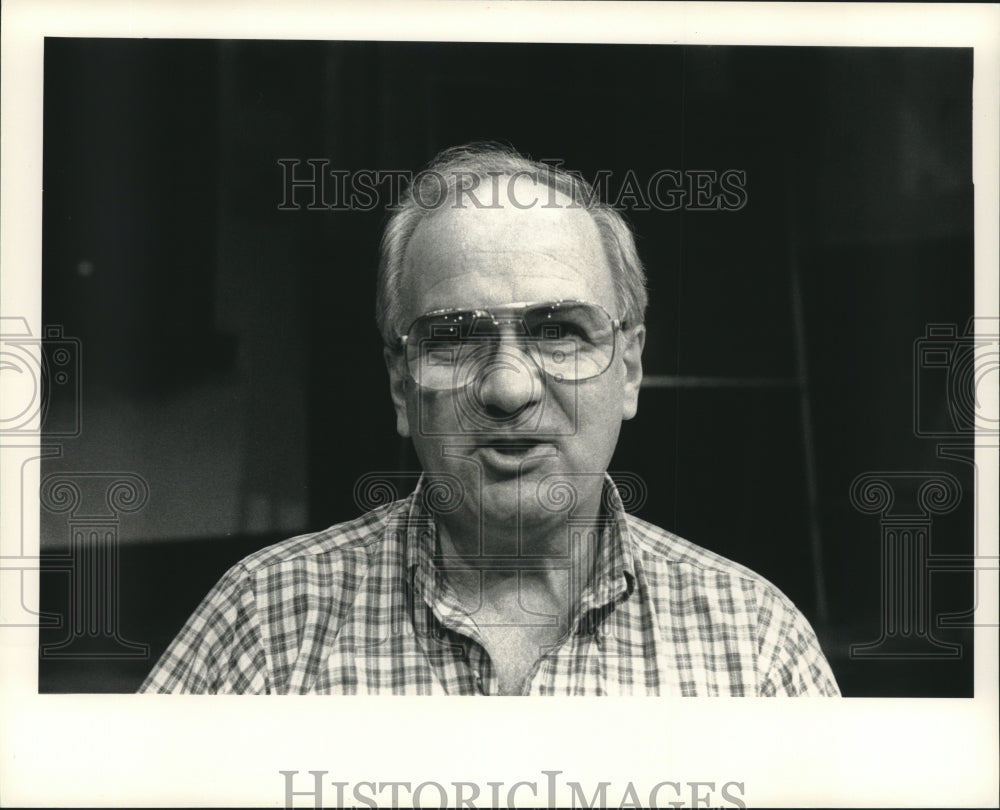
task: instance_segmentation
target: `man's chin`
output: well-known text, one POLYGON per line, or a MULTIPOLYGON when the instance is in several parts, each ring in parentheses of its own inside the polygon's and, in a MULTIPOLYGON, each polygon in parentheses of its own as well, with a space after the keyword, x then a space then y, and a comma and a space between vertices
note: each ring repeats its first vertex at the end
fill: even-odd
POLYGON ((539 498, 539 482, 530 478, 484 483, 480 499, 480 509, 485 524, 490 527, 507 526, 526 529, 564 520, 565 514, 560 515, 558 511, 545 508, 539 498))

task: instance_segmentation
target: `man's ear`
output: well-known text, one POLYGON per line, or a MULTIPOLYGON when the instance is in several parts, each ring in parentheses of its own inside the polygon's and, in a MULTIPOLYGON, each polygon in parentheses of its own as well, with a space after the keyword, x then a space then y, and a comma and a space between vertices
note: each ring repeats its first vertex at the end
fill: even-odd
POLYGON ((643 373, 641 356, 643 351, 646 331, 645 326, 641 324, 635 328, 622 333, 623 345, 623 360, 625 367, 625 375, 622 420, 633 419, 637 412, 638 399, 643 373))
POLYGON ((396 413, 397 422, 396 427, 398 434, 403 438, 411 437, 410 428, 407 414, 406 391, 409 380, 406 365, 405 353, 385 347, 383 354, 389 376, 390 386, 390 394, 396 413))

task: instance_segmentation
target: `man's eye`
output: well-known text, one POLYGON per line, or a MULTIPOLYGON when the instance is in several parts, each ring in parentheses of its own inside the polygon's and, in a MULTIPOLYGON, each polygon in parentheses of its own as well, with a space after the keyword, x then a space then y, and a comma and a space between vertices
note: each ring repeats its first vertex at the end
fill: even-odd
POLYGON ((425 363, 429 366, 437 367, 450 366, 454 364, 456 360, 456 353, 450 350, 437 349, 426 352, 425 357, 425 363))
POLYGON ((570 321, 564 321, 560 322, 548 322, 543 329, 543 337, 547 338, 583 340, 587 339, 587 332, 581 325, 570 321))

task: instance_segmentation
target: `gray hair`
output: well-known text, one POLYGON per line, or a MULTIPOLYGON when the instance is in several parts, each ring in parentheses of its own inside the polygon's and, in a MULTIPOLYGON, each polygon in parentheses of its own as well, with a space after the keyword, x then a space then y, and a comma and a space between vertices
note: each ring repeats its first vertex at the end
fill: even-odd
POLYGON ((381 243, 376 300, 376 322, 387 346, 396 345, 403 311, 400 293, 405 251, 418 225, 454 197, 459 177, 481 180, 502 176, 527 175, 544 185, 570 198, 574 204, 588 210, 599 232, 611 271, 621 318, 629 327, 643 322, 648 299, 645 284, 646 278, 631 229, 621 214, 610 205, 600 200, 594 188, 579 175, 546 163, 531 160, 509 147, 493 143, 474 143, 447 149, 439 153, 422 173, 416 176, 402 195, 399 205, 388 221, 381 243))

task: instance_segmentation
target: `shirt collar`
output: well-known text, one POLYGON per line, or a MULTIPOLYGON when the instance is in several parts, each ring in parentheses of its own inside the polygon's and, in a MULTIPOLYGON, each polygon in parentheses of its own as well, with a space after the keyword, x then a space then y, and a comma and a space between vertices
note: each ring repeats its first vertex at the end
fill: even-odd
MULTIPOLYGON (((621 497, 612 478, 605 473, 601 518, 599 522, 600 540, 590 581, 583 591, 573 624, 578 633, 592 629, 592 624, 585 621, 592 613, 611 610, 618 603, 628 598, 634 590, 636 581, 633 549, 621 497)), ((436 502, 434 488, 438 482, 422 474, 413 493, 403 502, 406 518, 406 559, 407 579, 437 613, 446 607, 449 614, 453 613, 453 600, 446 598, 442 572, 435 562, 438 547, 437 528, 432 507, 436 502)))

